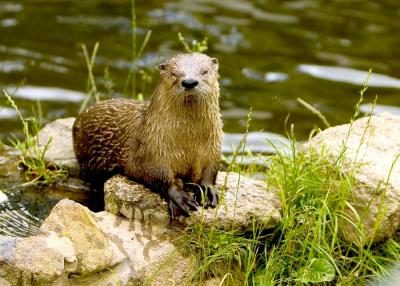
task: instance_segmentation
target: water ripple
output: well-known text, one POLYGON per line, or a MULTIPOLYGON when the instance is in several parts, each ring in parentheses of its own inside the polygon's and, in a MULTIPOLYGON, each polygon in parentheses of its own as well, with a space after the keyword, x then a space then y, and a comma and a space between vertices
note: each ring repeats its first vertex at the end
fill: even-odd
POLYGON ((13 95, 13 97, 23 99, 35 101, 42 101, 71 102, 80 102, 86 97, 85 93, 60 88, 50 87, 23 86, 19 88, 14 92, 12 92, 16 89, 12 87, 7 89, 9 93, 13 95))

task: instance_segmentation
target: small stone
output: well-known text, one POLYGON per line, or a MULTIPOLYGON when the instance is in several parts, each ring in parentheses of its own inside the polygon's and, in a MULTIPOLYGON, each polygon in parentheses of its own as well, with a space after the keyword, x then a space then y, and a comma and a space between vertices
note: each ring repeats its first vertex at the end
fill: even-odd
MULTIPOLYGON (((44 157, 45 161, 49 163, 53 163, 60 167, 65 168, 71 176, 79 176, 79 165, 77 160, 76 160, 73 148, 72 133, 72 128, 75 120, 74 116, 70 118, 59 119, 45 125, 38 133, 38 146, 41 154, 46 147, 46 151, 44 157)), ((36 157, 39 155, 31 148, 31 156, 36 157)))

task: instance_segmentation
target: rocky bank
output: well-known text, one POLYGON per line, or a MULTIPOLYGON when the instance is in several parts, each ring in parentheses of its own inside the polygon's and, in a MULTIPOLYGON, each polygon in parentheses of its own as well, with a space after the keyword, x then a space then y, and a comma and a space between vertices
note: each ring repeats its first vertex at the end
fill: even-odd
MULTIPOLYGON (((239 174, 220 172, 217 179, 217 189, 221 198, 219 206, 214 209, 200 209, 188 218, 183 218, 171 225, 164 200, 143 186, 118 175, 105 183, 105 211, 95 213, 83 206, 70 200, 61 200, 40 227, 37 234, 25 238, 6 236, 0 237, 0 285, 183 285, 195 265, 189 253, 182 253, 175 240, 187 227, 194 224, 226 230, 235 229, 242 231, 250 230, 254 222, 268 229, 276 226, 281 218, 281 202, 276 190, 267 189, 264 182, 251 179, 239 174)), ((333 165, 339 160, 344 161, 342 173, 353 178, 356 183, 349 199, 349 207, 346 211, 346 219, 352 220, 354 224, 344 222, 340 224, 340 233, 344 238, 357 243, 361 236, 371 241, 379 241, 393 235, 400 225, 400 168, 397 162, 400 151, 400 117, 383 113, 375 116, 362 118, 353 123, 330 128, 321 132, 301 147, 304 152, 325 152, 333 165)), ((39 144, 43 149, 51 136, 52 140, 45 157, 46 161, 58 163, 68 169, 71 174, 79 174, 79 169, 72 150, 71 130, 74 118, 56 120, 44 128, 39 135, 39 144)))

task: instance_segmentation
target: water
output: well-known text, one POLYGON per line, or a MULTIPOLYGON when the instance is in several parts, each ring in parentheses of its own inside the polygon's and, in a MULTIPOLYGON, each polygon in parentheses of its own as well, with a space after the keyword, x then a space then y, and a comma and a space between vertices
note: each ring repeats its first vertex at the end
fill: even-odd
POLYGON ((59 184, 47 186, 37 186, 27 185, 24 176, 23 170, 19 164, 19 158, 20 154, 12 148, 0 145, 0 235, 23 236, 31 235, 37 232, 42 222, 48 215, 57 202, 64 198, 69 198, 84 204, 95 210, 99 210, 98 206, 102 205, 100 201, 96 198, 96 194, 90 190, 88 186, 81 181, 75 178, 70 178, 66 181, 59 184))
MULTIPOLYGON (((253 109, 250 131, 256 132, 263 131, 274 136, 284 135, 290 124, 294 122, 297 140, 304 140, 315 125, 323 126, 318 118, 298 103, 297 98, 301 98, 312 104, 324 114, 332 125, 346 123, 353 113, 353 109, 368 69, 374 68, 363 111, 371 110, 368 104, 378 94, 378 111, 399 112, 400 64, 400 2, 392 0, 380 1, 315 1, 311 0, 279 1, 275 0, 173 1, 137 0, 138 42, 142 41, 148 29, 153 31, 148 45, 138 63, 138 67, 150 70, 165 58, 183 50, 176 33, 180 32, 189 40, 208 37, 209 49, 208 54, 219 59, 222 91, 221 105, 225 131, 231 133, 244 133, 248 109, 253 109), (285 127, 285 119, 290 116, 285 127)), ((87 71, 81 47, 82 42, 91 50, 97 41, 100 45, 94 69, 99 89, 104 92, 112 81, 112 96, 121 96, 130 66, 130 40, 131 30, 129 1, 114 0, 58 1, 0 1, 0 87, 11 93, 24 116, 30 116, 40 99, 44 123, 62 117, 76 116, 86 90, 87 71), (109 76, 103 77, 107 68, 109 76)), ((13 210, 21 211, 19 215, 42 219, 56 200, 48 198, 39 206, 31 207, 32 197, 22 200, 15 191, 6 194, 8 199, 0 204, 8 222, 13 210)), ((6 143, 13 133, 20 134, 21 127, 17 114, 9 105, 4 97, 0 95, 0 139, 6 143)), ((5 177, 1 168, 0 177, 1 188, 10 187, 21 179, 5 177)), ((156 70, 143 93, 148 97, 158 79, 156 70)), ((143 87, 138 77, 138 91, 143 87)), ((0 215, 0 230, 4 220, 0 215)))
MULTIPOLYGON (((139 62, 140 67, 153 67, 162 59, 183 50, 176 34, 180 31, 188 40, 208 37, 210 55, 219 58, 221 68, 222 102, 225 131, 235 133, 243 132, 249 107, 255 112, 250 130, 284 134, 284 123, 286 116, 290 114, 289 122, 295 123, 298 139, 305 139, 315 124, 320 124, 319 120, 295 100, 299 96, 322 111, 331 124, 345 123, 350 117, 368 68, 374 69, 367 100, 371 100, 377 93, 381 105, 399 106, 400 68, 400 20, 400 1, 332 1, 328 2, 307 0, 291 1, 242 0, 218 1, 205 0, 193 1, 143 1, 137 0, 138 42, 142 41, 148 28, 153 31, 149 44, 139 62)), ((23 83, 16 95, 16 101, 25 115, 30 115, 36 99, 41 99, 45 121, 76 114, 85 91, 87 74, 80 44, 84 43, 91 49, 96 41, 101 43, 94 71, 101 90, 104 83, 104 70, 107 66, 114 85, 114 95, 120 97, 130 65, 130 1, 25 1, 0 1, 0 85, 11 91, 23 83)), ((2 97, 0 103, 0 135, 4 140, 12 132, 18 132, 20 128, 17 118, 2 97)), ((148 96, 158 78, 154 73, 152 82, 144 91, 148 96)))

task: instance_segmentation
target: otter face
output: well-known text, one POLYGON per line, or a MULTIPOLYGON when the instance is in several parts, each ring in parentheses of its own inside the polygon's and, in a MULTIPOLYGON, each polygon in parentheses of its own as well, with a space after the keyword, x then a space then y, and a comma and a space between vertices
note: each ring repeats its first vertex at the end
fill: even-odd
POLYGON ((180 54, 159 65, 162 81, 167 84, 171 93, 182 98, 206 98, 210 96, 219 94, 218 73, 218 63, 217 59, 209 57, 207 55, 199 53, 193 53, 189 54, 180 54))

